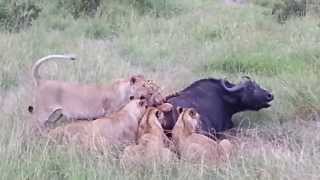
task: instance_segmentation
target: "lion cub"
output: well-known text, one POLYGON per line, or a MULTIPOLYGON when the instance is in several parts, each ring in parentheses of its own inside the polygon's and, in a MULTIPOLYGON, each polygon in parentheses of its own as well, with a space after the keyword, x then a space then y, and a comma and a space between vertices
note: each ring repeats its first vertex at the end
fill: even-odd
POLYGON ((123 154, 121 158, 121 164, 126 167, 140 166, 147 165, 150 163, 152 164, 156 162, 161 163, 167 163, 171 160, 175 158, 175 155, 166 147, 169 140, 167 138, 165 134, 162 129, 161 122, 164 121, 164 116, 163 111, 170 111, 173 105, 165 103, 157 108, 151 107, 148 108, 139 125, 137 139, 137 145, 133 145, 126 147, 123 154))
POLYGON ((82 145, 87 149, 91 149, 96 150, 103 151, 104 149, 114 145, 123 145, 135 143, 138 126, 138 123, 142 117, 145 112, 147 107, 146 104, 147 104, 145 100, 136 100, 131 100, 131 101, 119 111, 111 115, 111 116, 95 120, 96 121, 79 121, 68 124, 65 126, 54 129, 49 132, 48 137, 60 142, 67 143, 74 143, 82 145))
POLYGON ((69 119, 77 120, 78 119, 84 120, 100 118, 111 114, 117 111, 122 107, 129 102, 129 97, 139 98, 144 96, 149 102, 151 97, 154 102, 154 92, 159 98, 155 100, 161 99, 159 92, 159 87, 154 83, 145 79, 143 75, 136 75, 126 79, 119 80, 109 85, 105 85, 97 86, 99 85, 76 84, 55 80, 49 80, 41 79, 39 73, 39 69, 42 64, 53 59, 60 60, 75 60, 75 57, 70 55, 49 55, 37 61, 32 68, 32 72, 34 83, 36 88, 35 105, 35 109, 33 106, 29 106, 29 112, 35 111, 37 120, 40 130, 44 130, 47 126, 49 122, 55 122, 62 115, 69 119))
POLYGON ((229 140, 223 140, 219 143, 203 135, 196 132, 199 128, 200 116, 193 108, 183 108, 179 107, 177 108, 179 115, 178 119, 173 129, 172 136, 173 140, 176 145, 176 151, 180 154, 181 158, 188 161, 201 163, 202 162, 206 164, 217 165, 228 158, 228 157, 231 152, 233 146, 229 140))

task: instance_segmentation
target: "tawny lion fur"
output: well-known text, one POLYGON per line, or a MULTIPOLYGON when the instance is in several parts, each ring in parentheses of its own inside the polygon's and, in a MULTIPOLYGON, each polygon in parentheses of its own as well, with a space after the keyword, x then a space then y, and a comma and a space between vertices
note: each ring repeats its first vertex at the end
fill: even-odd
MULTIPOLYGON (((35 113, 40 129, 44 129, 49 121, 55 122, 57 119, 53 115, 57 113, 66 117, 66 118, 75 120, 80 119, 84 120, 100 118, 117 111, 126 104, 128 103, 130 97, 140 98, 139 97, 151 98, 156 88, 148 86, 149 81, 146 81, 142 75, 133 76, 127 79, 120 80, 115 82, 110 85, 102 85, 100 86, 94 85, 74 84, 56 80, 45 80, 40 78, 39 71, 40 66, 45 62, 55 59, 60 60, 74 60, 75 56, 65 55, 49 55, 38 60, 33 66, 32 71, 33 79, 36 87, 35 96, 35 113)), ((33 106, 29 106, 29 111, 33 110, 33 106)))
POLYGON ((138 124, 146 110, 147 106, 146 100, 138 100, 134 99, 136 100, 132 100, 119 111, 113 114, 109 117, 98 119, 94 121, 79 121, 73 122, 64 126, 56 128, 50 131, 48 135, 49 138, 58 143, 63 143, 68 144, 70 143, 79 144, 87 149, 102 151, 107 148, 113 146, 119 145, 123 145, 135 143, 137 134, 138 124))
MULTIPOLYGON (((120 161, 123 166, 128 167, 134 167, 146 165, 156 163, 169 163, 170 161, 175 159, 175 154, 171 152, 168 146, 167 142, 169 141, 164 133, 161 125, 161 121, 164 121, 164 116, 163 111, 167 111, 171 109, 173 105, 170 105, 170 109, 161 109, 161 106, 157 108, 152 107, 148 108, 139 125, 137 139, 137 145, 131 145, 126 147, 120 161)), ((167 106, 167 103, 163 104, 167 106)))
POLYGON ((184 160, 189 161, 197 163, 204 163, 210 165, 218 165, 227 159, 232 150, 233 146, 229 140, 223 140, 219 143, 203 135, 196 132, 199 127, 200 115, 192 108, 185 108, 177 107, 178 111, 180 114, 177 121, 175 126, 174 126, 172 134, 173 140, 176 145, 176 149, 180 156, 184 160))

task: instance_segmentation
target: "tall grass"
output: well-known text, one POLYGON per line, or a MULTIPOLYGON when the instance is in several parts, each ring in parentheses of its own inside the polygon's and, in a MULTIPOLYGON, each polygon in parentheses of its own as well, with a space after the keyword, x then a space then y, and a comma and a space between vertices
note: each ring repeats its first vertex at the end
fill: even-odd
POLYGON ((320 93, 319 66, 320 50, 319 46, 320 34, 319 18, 314 15, 296 19, 290 19, 284 24, 279 24, 271 14, 272 6, 250 3, 244 6, 226 6, 222 3, 204 0, 158 1, 125 1, 102 0, 93 18, 83 14, 76 18, 64 7, 57 7, 57 3, 39 0, 34 2, 42 9, 38 17, 30 22, 32 26, 25 27, 19 32, 9 32, 3 29, 0 33, 0 75, 0 115, 0 179, 238 179, 319 179, 319 125, 320 93), (86 83, 109 84, 112 80, 132 74, 140 73, 159 82, 167 93, 183 88, 194 80, 205 77, 227 78, 237 83, 241 75, 248 74, 262 86, 274 91, 275 99, 271 108, 257 112, 242 113, 234 117, 239 133, 233 138, 238 145, 234 157, 222 167, 216 168, 182 162, 175 162, 164 167, 158 164, 141 169, 122 169, 116 156, 98 154, 91 152, 83 152, 75 147, 56 146, 49 143, 44 139, 33 137, 29 131, 33 117, 27 113, 27 107, 32 101, 32 90, 33 86, 30 75, 31 66, 39 57, 54 53, 75 53, 80 58, 74 62, 50 62, 41 67, 41 77, 86 83))

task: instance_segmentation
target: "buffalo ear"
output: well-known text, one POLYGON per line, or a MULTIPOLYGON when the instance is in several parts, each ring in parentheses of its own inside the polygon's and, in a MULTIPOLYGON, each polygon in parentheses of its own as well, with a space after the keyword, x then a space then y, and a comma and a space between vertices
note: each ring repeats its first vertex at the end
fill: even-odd
POLYGON ((181 114, 183 112, 183 108, 178 106, 177 109, 178 114, 181 114))

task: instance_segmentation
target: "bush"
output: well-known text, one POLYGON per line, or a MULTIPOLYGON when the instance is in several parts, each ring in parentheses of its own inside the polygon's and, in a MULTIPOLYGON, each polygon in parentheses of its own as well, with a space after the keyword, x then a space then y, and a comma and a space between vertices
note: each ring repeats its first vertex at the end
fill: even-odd
POLYGON ((91 17, 95 15, 99 6, 100 6, 100 0, 59 0, 58 3, 58 8, 63 8, 69 12, 71 13, 74 18, 78 18, 81 16, 91 16, 91 17))
POLYGON ((279 2, 274 4, 272 11, 272 14, 276 16, 279 23, 284 23, 288 18, 293 17, 298 17, 305 16, 306 14, 306 0, 282 0, 279 2))
POLYGON ((165 16, 170 16, 174 14, 178 13, 179 9, 173 0, 135 0, 134 3, 135 7, 143 13, 151 13, 155 15, 156 17, 165 16))
POLYGON ((20 30, 30 26, 33 20, 37 19, 41 11, 40 7, 36 5, 35 1, 27 0, 17 0, 9 1, 3 0, 5 1, 0 1, 0 24, 2 28, 11 32, 14 31, 20 31, 20 30))

